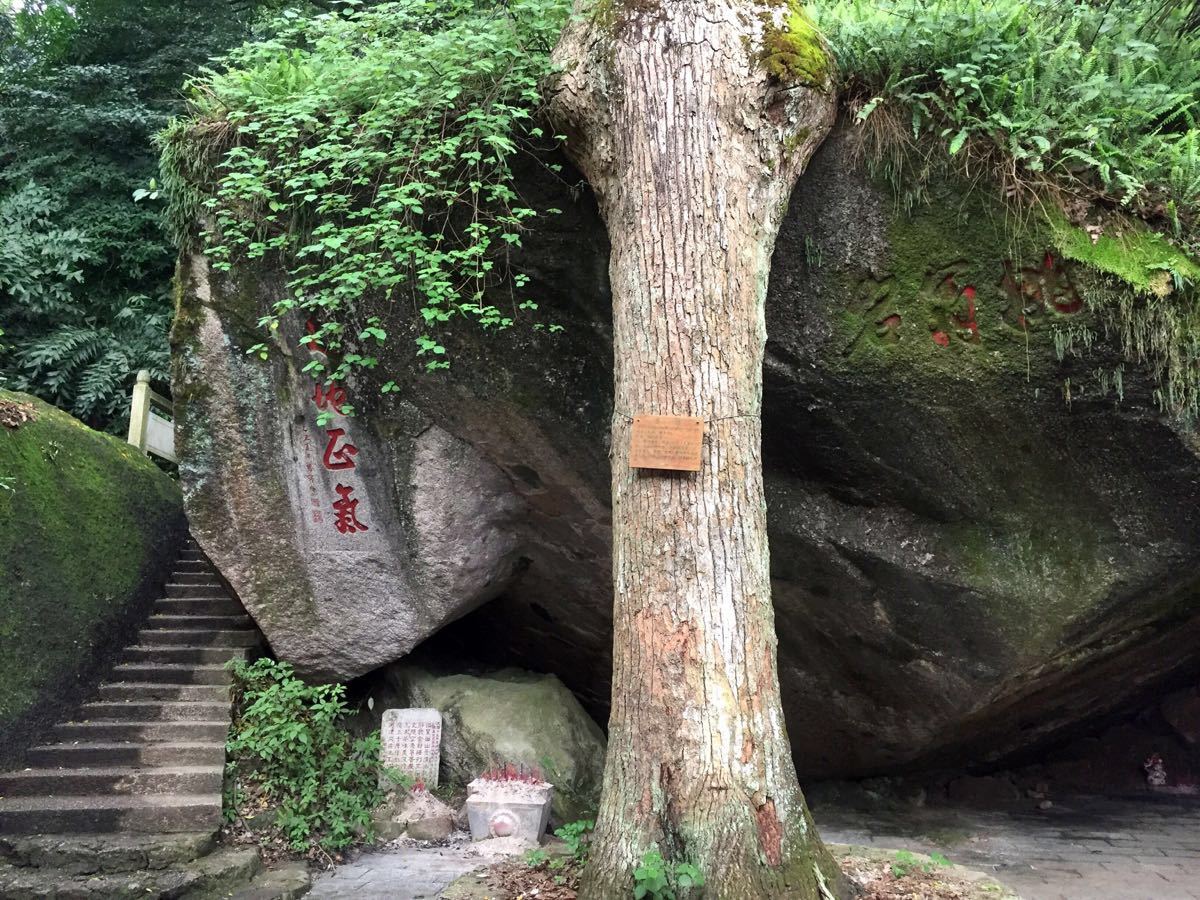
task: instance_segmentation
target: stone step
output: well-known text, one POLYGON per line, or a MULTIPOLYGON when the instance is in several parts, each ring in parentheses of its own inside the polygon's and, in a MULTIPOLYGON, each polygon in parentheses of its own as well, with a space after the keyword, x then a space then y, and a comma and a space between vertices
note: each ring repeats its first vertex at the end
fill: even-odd
POLYGON ((169 833, 219 828, 221 818, 221 793, 200 794, 127 795, 123 796, 88 795, 53 797, 23 797, 0 799, 0 834, 84 833, 111 832, 169 833))
POLYGON ((82 741, 38 746, 27 752, 26 757, 32 765, 44 767, 86 767, 200 765, 223 765, 225 761, 225 740, 195 741, 169 741, 157 743, 144 743, 101 741, 82 741))
POLYGON ((220 597, 173 597, 161 598, 155 602, 152 619, 158 615, 180 615, 222 617, 244 616, 245 612, 237 602, 226 596, 220 597))
POLYGON ((206 685, 229 685, 233 677, 223 664, 193 664, 131 663, 125 662, 115 666, 112 672, 113 679, 125 682, 152 682, 173 684, 206 685))
POLYGON ((0 775, 0 797, 60 797, 66 795, 194 794, 220 793, 223 781, 223 765, 181 765, 169 767, 35 768, 0 775))
POLYGON ((174 629, 151 627, 142 629, 139 633, 138 641, 140 645, 147 646, 179 645, 200 646, 218 646, 233 649, 253 646, 258 643, 258 634, 252 629, 224 629, 220 630, 174 629))
POLYGON ((173 614, 164 612, 151 615, 147 621, 148 627, 156 629, 179 630, 249 630, 256 634, 252 619, 240 611, 234 614, 173 614))
POLYGON ((112 720, 61 723, 53 727, 52 733, 58 742, 82 741, 91 742, 121 742, 142 743, 169 742, 222 741, 227 739, 230 722, 227 718, 222 720, 206 721, 158 721, 112 720))
POLYGON ((215 646, 159 646, 133 645, 126 648, 122 656, 122 661, 130 663, 143 663, 152 662, 168 664, 203 663, 224 664, 233 659, 245 659, 247 655, 247 647, 230 648, 215 646))
POLYGON ((189 548, 180 552, 178 559, 182 561, 188 561, 197 560, 208 561, 206 556, 202 550, 198 548, 189 548))
POLYGON ((180 862, 186 862, 209 855, 217 848, 216 833, 208 832, 185 832, 169 835, 112 834, 106 835, 19 835, 0 837, 0 859, 17 866, 38 869, 56 869, 67 875, 88 875, 100 872, 108 874, 162 868, 180 862))
POLYGON ((213 685, 168 684, 150 682, 114 682, 100 686, 99 699, 105 701, 202 701, 222 703, 228 706, 231 698, 229 686, 213 685))
POLYGON ((219 594, 225 592, 225 587, 211 570, 196 572, 177 572, 172 576, 170 584, 183 585, 204 585, 212 588, 212 593, 219 594))
POLYGON ((0 900, 30 900, 34 898, 55 898, 59 900, 131 900, 135 898, 230 897, 241 886, 250 882, 260 872, 261 864, 257 849, 218 848, 199 859, 177 862, 164 868, 77 876, 58 869, 35 869, 0 866, 0 900))
POLYGON ((312 886, 312 876, 305 862, 291 862, 261 871, 249 884, 230 895, 230 900, 298 900, 310 893, 312 886))
POLYGON ((89 702, 80 707, 77 718, 83 721, 114 720, 139 721, 219 721, 229 716, 230 704, 228 699, 222 701, 194 701, 190 700, 150 701, 121 700, 89 702))
POLYGON ((188 583, 168 582, 165 587, 165 597, 170 598, 188 597, 207 598, 220 598, 233 602, 222 585, 214 583, 188 583))
POLYGON ((214 576, 214 580, 220 580, 216 578, 217 570, 207 560, 201 559, 182 559, 174 563, 173 572, 178 573, 207 573, 214 576))

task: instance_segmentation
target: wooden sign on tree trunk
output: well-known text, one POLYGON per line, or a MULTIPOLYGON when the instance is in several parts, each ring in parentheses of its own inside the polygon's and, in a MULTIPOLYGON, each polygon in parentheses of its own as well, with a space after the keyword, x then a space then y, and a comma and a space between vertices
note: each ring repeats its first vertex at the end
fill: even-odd
POLYGON ((629 458, 629 463, 632 468, 654 469, 696 472, 700 470, 704 429, 703 419, 696 417, 639 415, 633 417, 629 458))

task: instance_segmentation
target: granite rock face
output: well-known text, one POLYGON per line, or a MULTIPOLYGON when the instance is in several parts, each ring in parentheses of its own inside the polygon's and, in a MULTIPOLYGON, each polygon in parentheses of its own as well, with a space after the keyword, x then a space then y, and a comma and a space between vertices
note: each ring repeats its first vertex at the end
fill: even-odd
MULTIPOLYGON (((855 166, 845 130, 826 143, 801 181, 777 246, 768 301, 764 441, 781 678, 789 730, 799 769, 812 777, 877 773, 946 762, 1002 759, 1144 696, 1165 678, 1196 664, 1200 617, 1200 465, 1191 442, 1157 415, 1146 376, 1126 365, 1120 398, 1102 391, 1119 365, 1083 304, 1089 276, 1060 262, 1036 229, 1014 234, 985 192, 935 185, 932 202, 907 216, 855 166), (1094 340, 1090 353, 1058 359, 1055 348, 1094 340)), ((360 316, 380 315, 390 336, 379 367, 347 385, 357 415, 318 424, 320 393, 303 369, 311 353, 299 344, 305 322, 286 323, 266 364, 244 352, 263 338, 253 325, 285 288, 269 264, 213 274, 202 256, 184 257, 175 341, 185 499, 195 534, 256 618, 277 652, 308 671, 345 679, 402 657, 426 639, 478 660, 556 673, 603 722, 609 689, 610 579, 607 435, 611 404, 611 351, 606 238, 592 201, 529 173, 530 201, 564 209, 528 237, 522 261, 545 319, 565 326, 558 335, 517 327, 495 335, 460 331, 446 337, 453 368, 429 375, 409 353, 415 333, 408 306, 365 298, 360 316), (351 501, 365 530, 338 531, 337 501, 351 501)))
MULTIPOLYGON (((174 331, 193 335, 176 360, 175 394, 179 399, 181 478, 194 533, 266 633, 275 651, 308 671, 335 677, 360 674, 401 656, 440 627, 502 592, 518 570, 517 540, 512 526, 522 507, 503 473, 470 445, 406 406, 380 430, 369 417, 348 417, 338 413, 346 396, 325 397, 324 388, 301 370, 314 354, 298 346, 299 330, 286 335, 269 367, 246 360, 230 323, 238 321, 229 281, 213 287, 205 261, 196 259, 187 268, 187 297, 174 331), (324 411, 331 418, 318 427, 315 420, 324 411)), ((240 290, 261 291, 253 300, 269 301, 269 284, 259 283, 240 290)))
POLYGON ((1189 746, 1200 752, 1200 688, 1192 688, 1174 693, 1163 699, 1160 705, 1160 711, 1163 717, 1176 734, 1189 746))

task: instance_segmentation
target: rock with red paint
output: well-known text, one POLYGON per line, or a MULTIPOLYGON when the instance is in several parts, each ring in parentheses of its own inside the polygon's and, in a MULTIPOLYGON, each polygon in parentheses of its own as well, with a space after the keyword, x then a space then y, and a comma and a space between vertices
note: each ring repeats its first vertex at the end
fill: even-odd
MULTIPOLYGON (((1092 282, 1038 231, 1015 235, 988 190, 934 181, 929 202, 906 213, 855 164, 845 130, 828 141, 800 180, 777 244, 767 297, 762 436, 782 698, 797 766, 809 778, 862 775, 967 761, 995 763, 1113 714, 1194 666, 1200 562, 1200 465, 1193 442, 1157 411, 1153 373, 1124 363, 1120 398, 1095 377, 1123 362, 1081 301, 1092 282), (1098 338, 1090 349, 1058 356, 1055 345, 1079 326, 1098 338)), ((320 348, 300 346, 307 322, 284 318, 276 351, 265 365, 244 351, 264 339, 253 324, 290 291, 278 268, 259 260, 216 274, 197 256, 184 257, 175 357, 182 483, 193 531, 263 629, 275 652, 307 673, 347 680, 405 657, 417 649, 462 671, 506 664, 558 675, 598 723, 606 720, 611 679, 612 609, 609 434, 612 415, 692 409, 613 410, 608 241, 589 192, 573 193, 530 161, 520 177, 530 205, 564 210, 532 224, 513 260, 555 333, 522 325, 487 335, 463 326, 439 332, 453 367, 430 375, 410 350, 423 329, 407 303, 362 298, 390 336, 376 366, 343 385, 352 417, 303 370, 320 348)), ((686 557, 690 548, 673 544, 662 552, 686 557)))

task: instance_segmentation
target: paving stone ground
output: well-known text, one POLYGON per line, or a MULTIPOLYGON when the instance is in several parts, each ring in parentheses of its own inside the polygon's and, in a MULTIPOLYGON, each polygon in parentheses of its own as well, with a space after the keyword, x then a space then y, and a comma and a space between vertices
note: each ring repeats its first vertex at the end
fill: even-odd
MULTIPOLYGON (((955 862, 990 873, 1027 900, 1200 900, 1200 801, 1175 799, 1123 800, 1085 798, 1057 802, 1050 810, 1018 809, 999 811, 935 808, 869 813, 821 806, 814 813, 823 837, 830 842, 943 853, 955 862)), ((457 877, 482 865, 468 848, 404 849, 368 854, 317 879, 309 896, 315 900, 431 900, 457 877)))
POLYGON ((366 854, 354 861, 323 874, 314 880, 311 892, 306 896, 314 900, 427 900, 431 900, 457 878, 487 863, 468 847, 427 848, 404 847, 366 854))
POLYGON ((820 808, 813 812, 823 837, 832 842, 943 853, 954 862, 987 872, 1017 892, 1025 900, 1200 900, 1200 801, 1176 799, 1123 800, 1082 798, 1055 802, 1050 810, 983 811, 959 809, 927 808, 887 814, 820 808))

